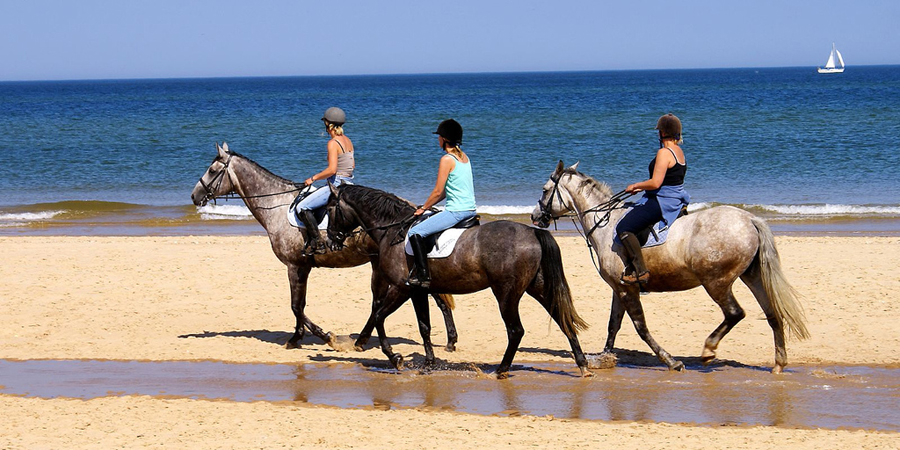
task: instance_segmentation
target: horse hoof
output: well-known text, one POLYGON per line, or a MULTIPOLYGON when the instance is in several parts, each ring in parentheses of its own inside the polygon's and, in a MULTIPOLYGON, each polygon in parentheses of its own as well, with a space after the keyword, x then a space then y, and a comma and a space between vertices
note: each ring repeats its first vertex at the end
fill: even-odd
POLYGON ((704 348, 700 358, 701 358, 701 363, 705 366, 711 363, 716 357, 716 356, 715 352, 707 348, 704 348))
POLYGON ((456 349, 456 347, 454 343, 448 343, 446 347, 446 351, 450 352, 454 352, 456 349))
POLYGON ((298 345, 299 339, 296 339, 292 338, 285 343, 284 348, 287 349, 296 349, 300 348, 300 347, 299 343, 298 345))
POLYGON ((676 363, 671 366, 669 370, 676 371, 680 371, 678 372, 684 371, 685 367, 683 363, 680 361, 676 361, 676 363))
POLYGON ((509 372, 507 371, 503 371, 505 372, 498 372, 497 375, 497 379, 500 380, 504 380, 509 378, 509 372))
POLYGON ((783 373, 783 366, 781 365, 775 365, 772 370, 772 373, 775 374, 779 374, 783 373))
POLYGON ((325 336, 325 343, 330 346, 330 347, 335 348, 337 338, 335 334, 331 332, 327 332, 325 336))
POLYGON ((589 378, 594 376, 594 374, 589 370, 585 367, 579 367, 579 368, 581 372, 581 377, 584 378, 589 378))
POLYGON ((364 347, 358 344, 354 345, 354 350, 357 352, 363 352, 365 351, 364 347))
POLYGON ((391 362, 395 368, 395 369, 400 370, 402 369, 403 361, 403 356, 395 353, 390 358, 391 362))

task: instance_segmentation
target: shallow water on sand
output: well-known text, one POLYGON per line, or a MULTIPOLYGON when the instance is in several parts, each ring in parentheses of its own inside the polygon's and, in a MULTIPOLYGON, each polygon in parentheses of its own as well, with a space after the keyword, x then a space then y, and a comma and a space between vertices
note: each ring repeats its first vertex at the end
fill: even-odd
POLYGON ((791 366, 783 375, 773 375, 763 368, 748 366, 689 367, 684 373, 673 373, 660 368, 626 366, 596 371, 593 378, 581 379, 572 365, 535 364, 514 365, 509 379, 501 380, 473 365, 437 369, 425 374, 415 370, 396 371, 356 364, 237 364, 203 361, 150 362, 79 360, 0 360, 0 394, 45 398, 89 398, 130 395, 239 401, 288 401, 347 408, 410 408, 505 416, 531 415, 573 419, 643 421, 712 425, 759 425, 810 428, 900 431, 900 369, 858 366, 791 366))

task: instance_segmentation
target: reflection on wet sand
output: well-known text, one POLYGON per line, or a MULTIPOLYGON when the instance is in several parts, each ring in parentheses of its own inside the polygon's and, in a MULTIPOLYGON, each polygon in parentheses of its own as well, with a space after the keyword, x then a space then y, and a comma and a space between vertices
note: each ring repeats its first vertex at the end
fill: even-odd
POLYGON ((847 428, 900 431, 900 369, 861 367, 795 367, 780 376, 746 366, 689 367, 684 373, 670 372, 658 367, 622 366, 597 372, 593 379, 581 379, 567 366, 540 364, 514 366, 511 378, 502 381, 474 366, 461 364, 422 373, 414 369, 399 372, 356 364, 255 365, 212 362, 56 361, 0 361, 0 393, 44 398, 61 397, 86 398, 131 394, 245 401, 291 401, 348 408, 449 410, 477 414, 514 416, 524 414, 591 420, 643 421, 721 425, 761 425, 836 429, 847 428))

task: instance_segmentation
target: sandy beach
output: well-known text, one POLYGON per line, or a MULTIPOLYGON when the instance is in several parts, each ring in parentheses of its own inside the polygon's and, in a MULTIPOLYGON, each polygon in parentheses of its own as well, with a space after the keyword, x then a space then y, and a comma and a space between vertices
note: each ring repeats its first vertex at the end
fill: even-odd
MULTIPOLYGON (((266 237, 203 236, 169 237, 92 237, 2 237, 0 243, 0 360, 73 359, 168 361, 210 360, 243 363, 281 363, 387 361, 373 340, 364 352, 336 350, 307 335, 301 349, 287 350, 283 346, 293 329, 285 267, 275 258, 266 237)), ((233 402, 135 396, 112 396, 88 400, 27 398, 0 394, 0 448, 451 448, 455 447, 554 448, 769 448, 900 448, 898 433, 845 430, 797 429, 778 427, 692 426, 660 423, 569 420, 532 416, 498 417, 419 409, 343 409, 313 406, 299 402, 233 402)), ((828 364, 900 367, 900 271, 900 237, 786 237, 776 238, 786 276, 800 293, 812 338, 788 343, 789 364, 828 364)), ((721 312, 701 288, 685 292, 646 295, 643 300, 648 324, 656 339, 678 359, 699 356, 704 339, 722 319, 721 312)), ((314 269, 310 277, 307 314, 322 327, 344 337, 359 332, 370 311, 369 265, 348 269, 314 269)), ((452 363, 498 364, 506 344, 506 334, 490 291, 456 297, 455 317, 460 336, 457 352, 435 349, 438 359, 452 363)), ((600 352, 606 337, 610 290, 597 276, 581 237, 558 236, 577 310, 592 326, 579 337, 586 352, 600 352)), ((720 344, 717 357, 747 365, 773 366, 772 333, 750 292, 738 282, 734 292, 748 316, 720 344)), ((526 296, 521 306, 526 335, 514 363, 547 362, 575 365, 567 353, 568 344, 537 303, 526 296)), ((401 338, 393 347, 413 362, 423 357, 412 305, 406 304, 386 322, 388 335, 401 338)), ((619 335, 616 348, 646 353, 650 351, 627 321, 619 335)), ((436 345, 447 341, 439 311, 432 305, 433 338, 436 345)))

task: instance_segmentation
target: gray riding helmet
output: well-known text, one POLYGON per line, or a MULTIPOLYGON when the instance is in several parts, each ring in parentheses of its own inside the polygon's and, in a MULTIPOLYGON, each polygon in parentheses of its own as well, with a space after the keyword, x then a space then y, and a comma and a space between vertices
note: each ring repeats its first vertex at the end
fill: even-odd
POLYGON ((346 121, 346 115, 344 111, 340 108, 336 107, 329 107, 325 112, 321 120, 338 125, 343 125, 346 121))

